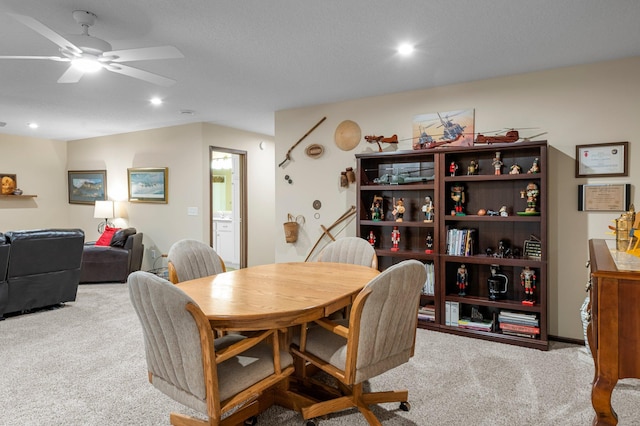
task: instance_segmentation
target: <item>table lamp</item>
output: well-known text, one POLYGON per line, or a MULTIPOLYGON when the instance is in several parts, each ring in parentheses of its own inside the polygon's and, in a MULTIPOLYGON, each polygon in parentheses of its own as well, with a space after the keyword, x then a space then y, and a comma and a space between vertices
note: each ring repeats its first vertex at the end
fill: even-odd
POLYGON ((109 200, 105 201, 95 201, 94 218, 103 218, 105 222, 101 222, 98 226, 98 231, 101 235, 104 231, 106 226, 112 226, 114 225, 107 220, 113 218, 114 218, 114 202, 109 200))

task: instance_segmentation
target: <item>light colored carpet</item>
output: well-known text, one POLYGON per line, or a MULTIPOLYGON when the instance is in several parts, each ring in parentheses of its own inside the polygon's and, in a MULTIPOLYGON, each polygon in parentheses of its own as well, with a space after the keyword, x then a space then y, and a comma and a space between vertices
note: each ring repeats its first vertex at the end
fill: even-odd
MULTIPOLYGON (((148 383, 141 328, 129 301, 126 284, 80 285, 77 301, 56 309, 12 317, 0 322, 0 425, 24 426, 66 425, 169 425, 169 412, 194 413, 165 396, 148 383)), ((553 343, 550 351, 546 352, 423 330, 418 330, 416 356, 408 363, 371 381, 369 386, 374 389, 408 388, 412 410, 407 412, 400 411, 396 404, 385 404, 373 410, 385 425, 407 426, 415 425, 590 425, 593 415, 590 399, 590 386, 593 375, 592 360, 581 346, 553 343)), ((613 393, 612 403, 620 418, 620 425, 640 425, 640 381, 628 379, 620 382, 613 393)), ((259 426, 304 425, 300 414, 273 406, 258 418, 259 426)), ((320 421, 320 426, 367 425, 362 415, 350 409, 320 421)))

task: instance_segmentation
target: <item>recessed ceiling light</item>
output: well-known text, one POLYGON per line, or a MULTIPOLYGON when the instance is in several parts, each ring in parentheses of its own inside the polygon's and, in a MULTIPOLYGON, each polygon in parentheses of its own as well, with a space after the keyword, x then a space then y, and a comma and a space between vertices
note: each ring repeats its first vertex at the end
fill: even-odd
POLYGON ((150 99, 150 103, 154 105, 161 105, 163 103, 162 99, 158 97, 155 97, 150 99))
POLYGON ((29 128, 34 129, 36 129, 40 126, 36 123, 32 123, 34 122, 27 124, 29 128))
POLYGON ((404 43, 400 45, 399 45, 397 50, 400 55, 406 56, 411 55, 414 51, 414 46, 408 43, 404 43))

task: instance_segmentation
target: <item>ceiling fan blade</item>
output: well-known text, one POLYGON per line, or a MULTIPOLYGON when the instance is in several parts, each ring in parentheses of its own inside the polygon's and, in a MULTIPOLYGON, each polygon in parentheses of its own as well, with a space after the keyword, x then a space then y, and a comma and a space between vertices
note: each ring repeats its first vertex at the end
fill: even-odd
POLYGON ((74 66, 70 66, 57 81, 59 83, 76 83, 80 81, 84 74, 84 71, 80 70, 74 66))
POLYGON ((139 79, 158 85, 166 87, 172 86, 176 81, 172 79, 165 77, 146 71, 142 70, 129 66, 121 64, 109 64, 105 66, 107 70, 127 76, 139 79))
POLYGON ((37 32, 57 45, 61 48, 77 53, 78 55, 82 53, 80 49, 62 36, 35 19, 31 17, 17 14, 9 13, 13 18, 37 32))
POLYGON ((110 62, 116 62, 116 63, 132 61, 153 60, 161 59, 184 58, 184 55, 176 48, 172 46, 159 46, 157 47, 151 47, 130 49, 118 50, 103 53, 103 57, 108 58, 110 62))
POLYGON ((71 59, 61 57, 51 56, 0 56, 0 59, 31 59, 50 60, 62 62, 69 62, 70 60, 71 59))

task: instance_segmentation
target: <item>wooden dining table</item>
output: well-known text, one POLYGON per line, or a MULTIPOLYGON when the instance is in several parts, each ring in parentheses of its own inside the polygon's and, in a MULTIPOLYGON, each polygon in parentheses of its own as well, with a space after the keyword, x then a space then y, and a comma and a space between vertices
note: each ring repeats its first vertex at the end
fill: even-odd
POLYGON ((319 319, 350 305, 355 297, 366 284, 380 272, 375 269, 359 265, 325 262, 291 262, 259 265, 183 282, 176 285, 193 299, 208 318, 213 328, 230 331, 247 331, 284 328, 319 319))

